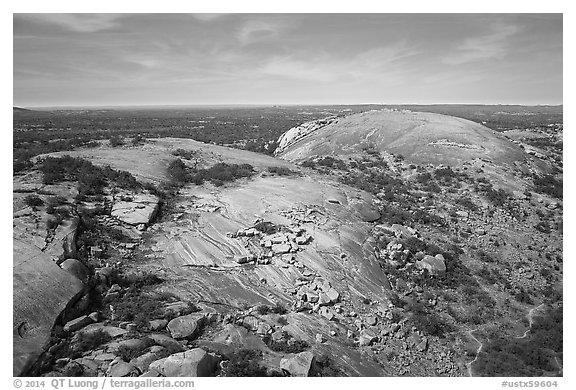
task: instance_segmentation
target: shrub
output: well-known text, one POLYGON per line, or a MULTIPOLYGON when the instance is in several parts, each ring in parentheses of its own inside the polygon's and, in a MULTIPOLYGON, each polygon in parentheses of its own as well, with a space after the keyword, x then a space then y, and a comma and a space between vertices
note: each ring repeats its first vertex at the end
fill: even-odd
POLYGON ((314 161, 310 159, 311 160, 305 160, 300 163, 300 164, 302 167, 311 168, 315 168, 316 166, 316 165, 314 161))
POLYGON ((147 337, 143 340, 147 341, 142 343, 139 347, 135 348, 131 348, 124 345, 120 346, 118 350, 116 355, 120 357, 123 360, 127 362, 143 354, 148 347, 148 345, 153 345, 153 341, 147 337))
POLYGON ((56 229, 59 225, 59 223, 57 219, 56 219, 51 218, 47 220, 46 225, 47 229, 50 230, 56 229))
POLYGON ((172 152, 172 155, 176 156, 181 157, 187 160, 191 160, 192 158, 196 156, 196 152, 179 148, 172 152))
POLYGON ((33 207, 41 206, 45 203, 44 202, 41 198, 36 195, 29 195, 25 197, 24 201, 26 205, 33 207))
POLYGON ((97 330, 93 332, 81 333, 77 333, 77 339, 73 346, 74 355, 78 356, 83 352, 96 349, 99 346, 108 342, 112 340, 112 337, 102 330, 97 330))
POLYGON ((278 227, 273 224, 274 223, 261 221, 254 225, 254 228, 259 231, 263 233, 268 235, 276 233, 279 231, 278 227))
POLYGON ((536 175, 533 177, 534 187, 534 191, 539 193, 543 193, 562 200, 563 194, 563 181, 556 179, 553 175, 537 176, 536 175))
POLYGON ((476 211, 478 210, 478 206, 469 198, 467 198, 461 197, 463 198, 458 198, 456 201, 456 203, 472 211, 476 211))
POLYGON ((144 144, 146 142, 146 138, 142 135, 141 134, 137 134, 137 135, 133 137, 132 141, 132 145, 134 145, 135 146, 144 144))
POLYGON ((122 137, 118 135, 112 135, 109 139, 110 145, 113 147, 121 146, 124 145, 124 141, 122 137))
POLYGON ((298 173, 288 168, 276 166, 272 166, 267 168, 268 172, 279 176, 288 176, 295 175, 298 173))
POLYGON ((288 340, 284 339, 279 341, 270 340, 267 344, 272 351, 286 353, 294 353, 294 354, 306 351, 311 347, 306 341, 300 340, 288 340))
POLYGON ((224 375, 228 377, 259 377, 266 376, 266 369, 259 364, 262 359, 262 352, 254 350, 243 349, 230 354, 227 367, 226 367, 224 375))
POLYGON ((168 173, 171 178, 177 182, 184 183, 190 181, 190 176, 187 168, 183 161, 179 159, 176 159, 171 162, 168 167, 168 173))

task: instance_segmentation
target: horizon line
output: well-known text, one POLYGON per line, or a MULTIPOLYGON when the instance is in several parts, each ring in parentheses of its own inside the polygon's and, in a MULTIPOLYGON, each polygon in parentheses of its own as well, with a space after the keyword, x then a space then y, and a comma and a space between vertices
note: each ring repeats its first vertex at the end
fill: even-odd
POLYGON ((287 106, 360 106, 364 105, 387 106, 432 106, 449 105, 472 106, 514 106, 537 107, 552 107, 563 106, 563 103, 533 103, 529 104, 517 103, 448 103, 444 102, 438 103, 374 103, 368 102, 366 103, 204 103, 182 104, 128 104, 96 105, 89 104, 83 105, 13 105, 13 108, 45 110, 50 109, 95 109, 118 108, 174 108, 197 107, 264 107, 287 106))

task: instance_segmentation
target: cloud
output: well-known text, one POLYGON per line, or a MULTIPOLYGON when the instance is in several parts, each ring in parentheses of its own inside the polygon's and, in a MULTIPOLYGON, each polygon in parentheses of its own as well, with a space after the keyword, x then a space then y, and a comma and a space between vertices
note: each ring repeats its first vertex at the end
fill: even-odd
POLYGON ((501 57, 507 55, 507 39, 519 32, 519 27, 514 25, 498 25, 493 27, 491 33, 482 36, 469 38, 457 46, 456 50, 441 58, 442 62, 449 65, 458 65, 471 62, 486 60, 501 57))
POLYGON ((198 20, 205 22, 210 22, 221 18, 224 16, 229 15, 225 13, 192 13, 194 14, 189 14, 193 17, 198 20))
POLYGON ((56 25, 67 30, 75 32, 95 32, 109 29, 118 26, 118 20, 123 17, 123 15, 115 14, 19 14, 20 17, 33 21, 48 24, 56 25))
POLYGON ((245 45, 259 41, 277 37, 279 32, 283 28, 278 24, 260 20, 249 20, 243 24, 240 28, 237 33, 237 37, 240 42, 245 45))
POLYGON ((383 80, 390 81, 399 74, 399 70, 403 68, 402 59, 417 54, 414 50, 403 43, 363 51, 355 55, 345 58, 332 56, 325 53, 300 59, 289 56, 274 57, 259 69, 263 74, 288 78, 327 83, 331 82, 357 80, 383 80))

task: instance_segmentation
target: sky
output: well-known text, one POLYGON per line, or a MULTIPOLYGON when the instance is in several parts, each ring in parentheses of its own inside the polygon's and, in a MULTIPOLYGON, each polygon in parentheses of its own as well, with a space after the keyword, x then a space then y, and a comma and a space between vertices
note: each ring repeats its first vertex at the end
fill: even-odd
POLYGON ((479 104, 563 104, 563 21, 561 14, 371 14, 13 14, 13 105, 22 107, 59 106, 171 105, 217 104, 359 104, 363 103, 406 104, 460 103, 479 104))

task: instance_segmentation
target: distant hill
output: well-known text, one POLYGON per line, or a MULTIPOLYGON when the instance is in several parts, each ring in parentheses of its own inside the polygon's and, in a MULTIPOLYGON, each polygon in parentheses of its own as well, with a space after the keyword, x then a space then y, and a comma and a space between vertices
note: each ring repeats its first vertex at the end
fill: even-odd
POLYGON ((497 132, 477 123, 461 118, 432 113, 392 110, 384 110, 370 111, 341 118, 325 126, 312 128, 306 135, 301 133, 295 138, 290 140, 290 132, 285 133, 279 140, 279 145, 284 146, 276 152, 283 158, 292 161, 300 161, 316 155, 327 155, 344 156, 356 154, 369 149, 401 155, 409 162, 419 164, 444 164, 454 166, 479 158, 491 161, 500 165, 511 165, 516 161, 522 161, 529 157, 524 150, 497 132))

